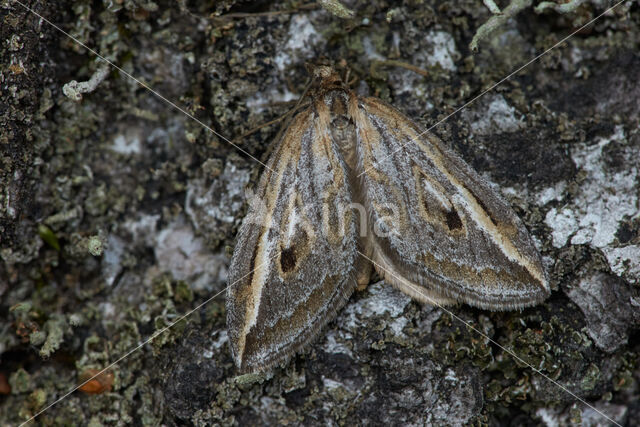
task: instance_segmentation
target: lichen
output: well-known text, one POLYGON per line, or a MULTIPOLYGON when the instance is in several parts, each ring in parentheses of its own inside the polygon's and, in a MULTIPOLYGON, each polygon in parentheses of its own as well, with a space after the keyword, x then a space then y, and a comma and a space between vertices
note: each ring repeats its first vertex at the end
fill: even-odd
POLYGON ((513 0, 508 6, 503 9, 501 13, 495 14, 486 22, 479 27, 470 44, 469 47, 472 51, 477 51, 479 47, 479 42, 487 38, 499 27, 525 9, 530 7, 532 4, 532 0, 513 0))
POLYGON ((64 339, 64 336, 69 327, 65 316, 58 314, 53 314, 50 319, 45 322, 43 326, 43 332, 46 333, 46 337, 39 352, 40 356, 47 359, 52 353, 59 349, 64 339))
MULTIPOLYGON (((217 132, 217 136, 112 68, 100 75, 102 81, 74 102, 62 90, 70 80, 89 82, 102 68, 92 55, 15 2, 3 0, 0 9, 0 82, 0 313, 0 370, 9 379, 11 394, 0 397, 0 425, 17 425, 77 385, 83 371, 103 368, 125 356, 113 369, 113 390, 97 395, 74 393, 40 415, 40 424, 299 424, 450 424, 534 422, 604 424, 603 417, 443 310, 418 304, 382 282, 354 295, 315 341, 288 362, 255 380, 240 382, 228 349, 223 296, 217 297, 147 345, 144 341, 225 288, 227 263, 245 207, 245 187, 254 188, 262 167, 222 137, 264 162, 279 126, 260 126, 287 113, 308 84, 303 63, 324 56, 349 76, 357 93, 379 96, 428 128, 603 11, 599 2, 559 3, 539 14, 525 2, 501 3, 502 15, 478 2, 341 2, 358 13, 349 19, 338 18, 315 3, 174 2, 129 0, 118 2, 30 2, 33 8, 217 132), (470 41, 481 48, 476 54, 467 47, 470 41)), ((633 2, 626 2, 599 21, 431 130, 497 185, 530 230, 548 267, 554 294, 542 305, 521 311, 495 313, 459 305, 449 310, 619 423, 638 419, 638 298, 640 232, 637 154, 639 150, 637 62, 640 16, 633 2)))
POLYGON ((107 77, 111 70, 111 66, 108 64, 103 62, 96 70, 89 80, 82 82, 78 82, 73 80, 63 86, 62 90, 63 94, 74 101, 78 101, 82 100, 83 94, 93 92, 103 80, 107 77))
POLYGON ((324 8, 335 16, 341 18, 345 19, 353 17, 355 13, 350 9, 345 6, 337 0, 319 0, 319 2, 322 6, 324 8))

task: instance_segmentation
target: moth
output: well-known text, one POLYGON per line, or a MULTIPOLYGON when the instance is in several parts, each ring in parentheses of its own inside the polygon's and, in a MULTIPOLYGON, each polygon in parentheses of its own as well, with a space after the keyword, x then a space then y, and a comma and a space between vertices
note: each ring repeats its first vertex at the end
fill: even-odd
POLYGON ((239 231, 229 270, 229 284, 226 299, 228 333, 233 360, 241 372, 261 371, 283 362, 315 337, 323 326, 332 320, 357 287, 367 286, 374 268, 384 280, 419 301, 443 306, 460 302, 490 310, 516 309, 539 303, 550 294, 548 279, 526 228, 507 203, 474 170, 431 133, 427 133, 393 107, 374 97, 361 97, 352 92, 331 67, 313 67, 308 106, 294 116, 279 137, 254 194, 261 203, 252 203, 239 231))

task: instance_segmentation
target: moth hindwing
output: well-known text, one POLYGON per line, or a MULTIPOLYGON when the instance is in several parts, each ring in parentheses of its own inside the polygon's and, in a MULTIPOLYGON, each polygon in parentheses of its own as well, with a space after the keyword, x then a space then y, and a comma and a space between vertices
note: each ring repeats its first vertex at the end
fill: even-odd
POLYGON ((256 188, 255 198, 240 228, 230 268, 226 305, 231 352, 238 368, 243 372, 264 370, 284 360, 312 339, 345 303, 358 284, 366 285, 373 267, 388 282, 420 301, 443 305, 460 302, 492 310, 512 309, 537 304, 549 295, 549 285, 538 254, 522 222, 492 187, 434 135, 423 132, 409 119, 377 98, 360 97, 348 89, 331 67, 315 67, 309 107, 297 114, 281 135, 256 188))

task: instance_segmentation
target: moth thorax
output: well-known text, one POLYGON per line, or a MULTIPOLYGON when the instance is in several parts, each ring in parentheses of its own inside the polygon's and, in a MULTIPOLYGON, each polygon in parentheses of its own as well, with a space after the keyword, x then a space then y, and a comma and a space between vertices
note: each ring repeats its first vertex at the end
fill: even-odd
POLYGON ((330 116, 329 122, 332 139, 341 153, 344 160, 351 169, 355 169, 356 165, 356 128, 354 122, 348 112, 348 95, 343 91, 332 91, 326 95, 325 100, 329 106, 330 116))

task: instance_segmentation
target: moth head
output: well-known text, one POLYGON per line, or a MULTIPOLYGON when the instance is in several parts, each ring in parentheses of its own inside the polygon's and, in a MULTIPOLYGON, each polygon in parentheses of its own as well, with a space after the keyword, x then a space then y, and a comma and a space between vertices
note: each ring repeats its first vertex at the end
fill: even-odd
POLYGON ((325 65, 314 65, 307 62, 306 67, 312 79, 312 87, 317 91, 327 91, 337 89, 344 89, 345 86, 340 76, 332 67, 325 65))
POLYGON ((335 72, 331 67, 323 65, 318 65, 320 66, 315 66, 312 70, 312 76, 317 79, 325 79, 333 75, 335 75, 339 80, 339 78, 335 72))

